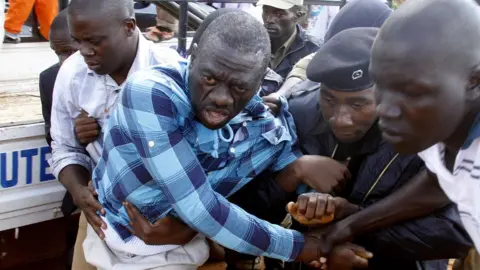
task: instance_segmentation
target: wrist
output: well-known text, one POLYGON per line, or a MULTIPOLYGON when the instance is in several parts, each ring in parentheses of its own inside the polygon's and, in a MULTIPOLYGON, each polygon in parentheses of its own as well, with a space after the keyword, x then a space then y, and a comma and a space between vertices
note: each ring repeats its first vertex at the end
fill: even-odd
POLYGON ((318 260, 319 258, 328 254, 329 250, 326 246, 322 248, 321 244, 322 240, 318 238, 312 236, 306 235, 304 235, 305 243, 304 241, 304 246, 300 254, 296 259, 296 261, 308 263, 318 260))
POLYGON ((302 183, 301 164, 301 159, 304 157, 301 157, 297 159, 297 160, 290 164, 281 171, 276 178, 278 184, 287 192, 295 192, 298 186, 302 183))

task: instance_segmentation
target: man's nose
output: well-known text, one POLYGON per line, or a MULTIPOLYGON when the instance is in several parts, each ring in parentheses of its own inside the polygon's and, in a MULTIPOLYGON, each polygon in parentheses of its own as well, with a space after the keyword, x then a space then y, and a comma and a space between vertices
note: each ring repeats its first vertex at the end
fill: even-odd
POLYGON ((333 125, 334 125, 339 128, 343 128, 352 126, 353 124, 352 116, 349 111, 349 109, 345 106, 340 106, 339 108, 334 115, 333 121, 333 125))
POLYGON ((381 94, 377 94, 377 106, 376 108, 377 116, 382 118, 391 119, 397 119, 401 117, 401 109, 397 100, 397 99, 394 94, 391 94, 387 91, 383 91, 385 92, 381 92, 381 94))
POLYGON ((275 16, 271 13, 264 13, 264 21, 265 25, 272 24, 276 23, 275 22, 275 16))
POLYGON ((211 94, 210 92, 210 97, 217 107, 228 107, 232 105, 233 103, 233 99, 227 86, 219 85, 219 86, 212 90, 211 94))
POLYGON ((79 45, 79 48, 81 55, 85 57, 92 56, 95 54, 94 49, 84 43, 79 45))

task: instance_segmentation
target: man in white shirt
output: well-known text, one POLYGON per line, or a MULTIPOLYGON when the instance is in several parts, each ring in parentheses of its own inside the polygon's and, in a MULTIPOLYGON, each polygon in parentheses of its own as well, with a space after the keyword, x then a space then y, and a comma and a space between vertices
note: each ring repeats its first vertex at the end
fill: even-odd
POLYGON ((96 156, 102 153, 102 132, 84 135, 81 131, 94 129, 98 125, 103 127, 118 102, 119 94, 123 87, 128 76, 139 70, 158 64, 177 63, 180 57, 174 50, 154 48, 154 45, 143 37, 136 25, 132 0, 97 0, 85 1, 73 0, 69 6, 68 15, 69 26, 71 35, 78 44, 79 51, 67 59, 61 67, 55 84, 51 118, 52 154, 51 162, 53 173, 72 195, 73 201, 82 211, 84 216, 81 220, 73 269, 83 269, 76 266, 76 258, 83 259, 81 247, 86 231, 85 218, 100 235, 102 234, 100 227, 105 225, 96 212, 104 213, 102 208, 87 187, 95 162, 96 156), (75 121, 81 114, 83 119, 75 121), (83 125, 77 125, 80 120, 83 121, 83 125), (81 139, 76 136, 82 134, 81 139))
POLYGON ((425 0, 423 1, 406 1, 384 24, 375 42, 372 54, 371 75, 376 82, 379 122, 384 138, 393 144, 397 152, 404 153, 414 153, 419 152, 431 174, 431 191, 422 190, 422 195, 412 189, 410 197, 415 198, 435 191, 439 187, 433 184, 438 178, 439 185, 450 199, 456 203, 463 223, 478 250, 480 246, 480 74, 480 9, 473 0, 425 0))

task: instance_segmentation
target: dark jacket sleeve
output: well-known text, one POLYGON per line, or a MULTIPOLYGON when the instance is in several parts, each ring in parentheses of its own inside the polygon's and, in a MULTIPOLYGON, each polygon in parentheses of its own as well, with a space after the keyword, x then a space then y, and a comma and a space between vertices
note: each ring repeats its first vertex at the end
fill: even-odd
POLYGON ((368 239, 365 244, 366 248, 371 250, 376 256, 381 257, 404 259, 409 258, 416 260, 430 260, 452 258, 461 258, 467 255, 468 251, 473 245, 471 240, 462 225, 457 209, 455 205, 451 205, 431 215, 418 219, 399 224, 365 236, 360 239, 368 239))
POLYGON ((53 90, 53 85, 51 89, 47 86, 48 82, 49 81, 47 77, 49 73, 45 72, 40 73, 39 83, 40 97, 42 105, 42 112, 45 124, 45 132, 47 143, 51 146, 52 139, 50 133, 51 120, 50 122, 51 115, 52 100, 53 90))
MULTIPOLYGON (((443 209, 439 210, 432 214, 427 216, 402 223, 377 231, 365 235, 357 239, 359 243, 369 249, 375 254, 377 258, 406 259, 410 259, 419 261, 430 260, 454 258, 462 258, 466 255, 473 244, 462 224, 456 205, 452 204, 443 209)), ((396 185, 393 192, 408 182, 420 171, 424 169, 424 165, 420 158, 416 157, 403 171, 404 171, 396 185)))
POLYGON ((265 171, 258 176, 229 198, 231 202, 237 205, 249 213, 259 218, 275 224, 280 224, 287 214, 285 207, 288 202, 296 199, 296 192, 291 193, 287 192, 280 186, 278 184, 275 179, 275 173, 267 171, 265 171))

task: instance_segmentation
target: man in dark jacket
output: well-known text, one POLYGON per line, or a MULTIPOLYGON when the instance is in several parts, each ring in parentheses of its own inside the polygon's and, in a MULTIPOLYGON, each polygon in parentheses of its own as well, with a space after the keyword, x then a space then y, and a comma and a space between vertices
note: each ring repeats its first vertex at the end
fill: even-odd
POLYGON ((299 19, 305 15, 303 4, 303 0, 260 0, 257 5, 262 6, 263 10, 262 18, 263 16, 264 25, 268 32, 270 37, 272 54, 269 66, 271 70, 264 81, 262 95, 267 95, 277 91, 286 77, 290 72, 295 64, 304 57, 318 50, 318 45, 309 40, 304 31, 298 23, 299 19))
POLYGON ((50 134, 50 121, 53 90, 56 78, 61 65, 70 55, 77 51, 76 45, 70 35, 67 21, 66 10, 62 10, 53 21, 50 30, 50 46, 59 58, 59 62, 41 72, 39 80, 39 87, 42 106, 42 112, 45 123, 45 131, 47 143, 50 145, 52 140, 50 134))
MULTIPOLYGON (((333 37, 319 50, 307 69, 307 77, 318 85, 313 90, 304 92, 292 98, 289 109, 294 117, 303 154, 328 156, 340 162, 347 162, 352 177, 335 195, 348 200, 333 199, 337 219, 341 219, 353 212, 358 212, 388 196, 425 170, 422 160, 417 155, 399 155, 393 150, 392 146, 383 140, 377 124, 376 103, 373 82, 369 75, 370 53, 378 28, 352 28, 341 32, 333 37)), ((355 241, 373 253, 374 257, 370 262, 369 269, 416 269, 421 261, 464 257, 472 245, 471 241, 462 226, 458 212, 453 204, 431 215, 392 226, 379 231, 357 237, 355 241)), ((300 199, 298 213, 309 219, 316 218, 315 211, 322 216, 324 209, 320 197, 313 193, 300 199)), ((435 265, 434 269, 446 269, 447 259, 442 262, 422 262, 423 265, 435 265)), ((329 261, 329 265, 343 262, 329 261)))

